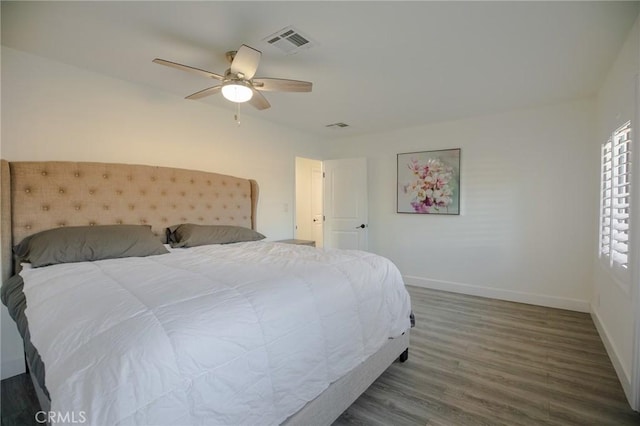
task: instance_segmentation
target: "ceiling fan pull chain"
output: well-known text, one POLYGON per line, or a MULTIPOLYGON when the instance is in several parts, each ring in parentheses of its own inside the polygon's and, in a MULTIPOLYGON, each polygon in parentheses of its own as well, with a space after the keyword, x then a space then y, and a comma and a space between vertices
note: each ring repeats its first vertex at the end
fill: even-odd
POLYGON ((235 116, 234 114, 234 118, 238 126, 238 128, 241 124, 240 119, 240 103, 237 103, 237 110, 235 116))

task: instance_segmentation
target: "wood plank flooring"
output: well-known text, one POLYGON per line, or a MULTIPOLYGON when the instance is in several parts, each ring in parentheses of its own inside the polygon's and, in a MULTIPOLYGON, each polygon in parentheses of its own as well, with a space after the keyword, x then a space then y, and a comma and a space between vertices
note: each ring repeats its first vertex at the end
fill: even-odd
POLYGON ((430 426, 499 425, 609 425, 613 426, 640 425, 640 414, 631 410, 612 366, 590 316, 586 314, 412 287, 408 287, 416 320, 416 327, 412 329, 409 359, 405 364, 395 363, 335 422, 333 426, 354 425, 426 425, 430 426))
MULTIPOLYGON (((333 425, 400 426, 405 425, 436 426, 495 425, 548 425, 611 426, 640 425, 640 414, 633 412, 628 405, 617 377, 589 315, 585 314, 412 287, 408 286, 417 323, 412 332, 409 359, 405 364, 394 363, 333 425)), ((2 381, 1 426, 21 426, 36 425, 33 415, 40 407, 27 374, 2 381)))
POLYGON ((28 374, 26 373, 2 380, 0 390, 0 400, 1 426, 20 426, 43 425, 37 423, 34 416, 40 408, 36 393, 28 374))

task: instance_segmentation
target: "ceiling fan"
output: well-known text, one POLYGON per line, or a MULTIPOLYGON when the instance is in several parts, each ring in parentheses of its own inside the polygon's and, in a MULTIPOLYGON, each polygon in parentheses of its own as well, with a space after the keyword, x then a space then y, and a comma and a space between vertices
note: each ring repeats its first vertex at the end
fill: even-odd
POLYGON ((312 88, 312 82, 274 78, 254 78, 261 56, 261 52, 244 44, 236 51, 226 51, 226 58, 230 62, 230 66, 223 75, 162 59, 156 58, 152 62, 189 72, 213 79, 221 81, 221 84, 213 86, 187 96, 186 99, 198 99, 221 92, 226 99, 238 103, 247 102, 259 110, 270 108, 270 104, 260 91, 303 92, 310 92, 312 88))

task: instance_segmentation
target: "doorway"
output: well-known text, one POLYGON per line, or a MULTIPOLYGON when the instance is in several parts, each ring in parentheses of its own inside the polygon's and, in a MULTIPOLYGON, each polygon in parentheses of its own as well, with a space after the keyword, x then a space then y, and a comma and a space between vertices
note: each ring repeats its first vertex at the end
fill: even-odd
POLYGON ((323 229, 324 225, 323 206, 323 173, 321 161, 307 158, 295 157, 295 224, 294 229, 295 239, 315 241, 315 247, 323 247, 323 229))
POLYGON ((367 163, 365 158, 355 158, 323 161, 299 157, 295 157, 295 212, 294 239, 315 241, 316 247, 368 250, 368 208, 367 185, 367 163))

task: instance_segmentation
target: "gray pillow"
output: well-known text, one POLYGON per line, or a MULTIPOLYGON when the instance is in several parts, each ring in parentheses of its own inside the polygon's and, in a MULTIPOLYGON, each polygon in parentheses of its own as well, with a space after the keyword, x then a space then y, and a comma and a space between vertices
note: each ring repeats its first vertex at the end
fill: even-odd
POLYGON ((169 253, 160 240, 160 239, 151 232, 151 227, 146 225, 106 225, 98 226, 62 227, 43 231, 27 237, 14 247, 14 253, 24 261, 30 262, 33 267, 37 267, 56 264, 128 257, 142 257, 169 253))
POLYGON ((167 229, 169 243, 173 248, 182 247, 192 247, 211 244, 222 244, 260 240, 265 238, 265 236, 251 229, 239 226, 217 225, 180 224, 167 229))

